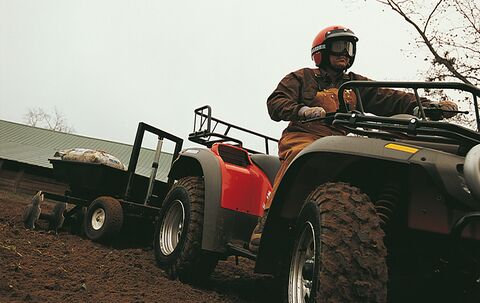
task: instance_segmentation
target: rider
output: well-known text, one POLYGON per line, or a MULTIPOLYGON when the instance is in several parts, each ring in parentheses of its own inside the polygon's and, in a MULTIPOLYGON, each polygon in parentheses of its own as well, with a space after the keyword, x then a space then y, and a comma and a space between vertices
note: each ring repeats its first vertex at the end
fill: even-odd
MULTIPOLYGON (((352 72, 346 73, 347 69, 351 67, 355 59, 357 38, 352 30, 342 26, 331 26, 320 31, 313 41, 311 52, 312 58, 318 68, 304 68, 289 74, 282 79, 277 87, 267 99, 268 112, 274 121, 290 121, 289 125, 283 132, 278 145, 278 151, 281 165, 274 182, 271 196, 272 198, 289 164, 301 150, 319 138, 334 135, 347 135, 344 131, 319 121, 303 123, 302 120, 318 117, 324 117, 328 113, 336 112, 339 108, 338 97, 338 89, 341 84, 350 80, 370 80, 352 72)), ((359 90, 364 110, 373 114, 387 116, 402 113, 408 113, 413 114, 413 109, 417 106, 415 94, 390 89, 366 88, 360 88, 359 90)), ((249 246, 251 251, 257 251, 271 200, 270 198, 266 204, 264 216, 260 219, 252 235, 249 246)), ((350 110, 355 109, 357 101, 356 94, 347 89, 344 93, 344 99, 350 110)), ((458 109, 456 104, 450 101, 441 101, 437 104, 442 110, 454 111, 458 109)), ((444 112, 443 116, 447 118, 452 117, 456 113, 444 112)), ((432 102, 422 97, 421 102, 426 105, 432 102)))

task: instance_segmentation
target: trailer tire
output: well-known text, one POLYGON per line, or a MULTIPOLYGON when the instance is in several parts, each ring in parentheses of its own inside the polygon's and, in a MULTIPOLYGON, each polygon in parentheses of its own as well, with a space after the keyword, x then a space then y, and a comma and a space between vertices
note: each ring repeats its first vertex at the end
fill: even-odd
POLYGON ((54 207, 50 217, 48 221, 49 221, 49 224, 48 229, 58 231, 58 229, 62 227, 64 222, 65 216, 64 218, 64 213, 66 209, 66 203, 61 202, 57 202, 54 207))
POLYGON ((373 204, 368 196, 355 187, 345 183, 328 183, 319 186, 309 195, 300 213, 295 226, 295 238, 293 247, 283 275, 285 285, 283 302, 316 302, 325 300, 333 302, 387 302, 387 282, 388 278, 386 260, 387 251, 383 241, 384 233, 380 227, 380 223, 373 204))
POLYGON ((218 255, 201 249, 202 240, 204 213, 204 206, 205 202, 204 197, 204 180, 200 177, 186 177, 181 179, 171 188, 166 197, 159 213, 159 218, 156 223, 154 241, 154 251, 157 264, 167 272, 169 278, 174 279, 178 278, 185 282, 196 283, 204 281, 209 277, 218 262, 218 255))
POLYGON ((90 239, 97 242, 107 242, 118 236, 123 224, 123 211, 120 202, 114 198, 106 196, 102 196, 95 199, 88 207, 84 222, 86 236, 90 239))

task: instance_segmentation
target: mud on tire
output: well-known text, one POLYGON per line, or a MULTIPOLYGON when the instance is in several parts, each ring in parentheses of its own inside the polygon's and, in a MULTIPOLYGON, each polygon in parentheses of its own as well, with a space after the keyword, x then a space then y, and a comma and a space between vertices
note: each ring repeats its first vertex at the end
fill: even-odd
POLYGON ((165 199, 159 214, 159 218, 155 226, 154 247, 155 255, 157 263, 160 267, 164 268, 171 279, 178 278, 183 281, 194 283, 200 282, 211 274, 215 267, 218 261, 218 256, 210 252, 201 249, 202 239, 204 212, 204 180, 200 177, 186 177, 179 180, 170 190, 165 199))
POLYGON ((383 242, 384 232, 381 230, 378 217, 368 196, 362 193, 359 189, 345 183, 328 183, 320 186, 309 195, 301 211, 296 224, 296 230, 295 241, 285 275, 287 285, 284 297, 284 302, 387 302, 387 281, 386 248, 383 242))

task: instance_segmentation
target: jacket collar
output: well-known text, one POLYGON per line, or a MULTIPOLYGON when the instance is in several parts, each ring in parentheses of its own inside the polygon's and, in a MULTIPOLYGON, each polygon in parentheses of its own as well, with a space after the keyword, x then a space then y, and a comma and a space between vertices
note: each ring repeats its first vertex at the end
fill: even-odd
POLYGON ((317 77, 322 82, 330 85, 335 84, 340 84, 346 81, 350 80, 349 74, 343 72, 337 76, 338 77, 332 78, 323 68, 319 68, 315 70, 315 77, 317 77))

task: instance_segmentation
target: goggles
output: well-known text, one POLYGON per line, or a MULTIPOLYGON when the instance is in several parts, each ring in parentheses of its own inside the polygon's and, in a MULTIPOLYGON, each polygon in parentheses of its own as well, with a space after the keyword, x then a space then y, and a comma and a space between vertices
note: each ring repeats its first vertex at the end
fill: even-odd
POLYGON ((342 40, 334 40, 330 42, 327 42, 327 48, 330 52, 332 54, 346 54, 351 57, 355 56, 354 55, 354 42, 350 41, 342 40))

